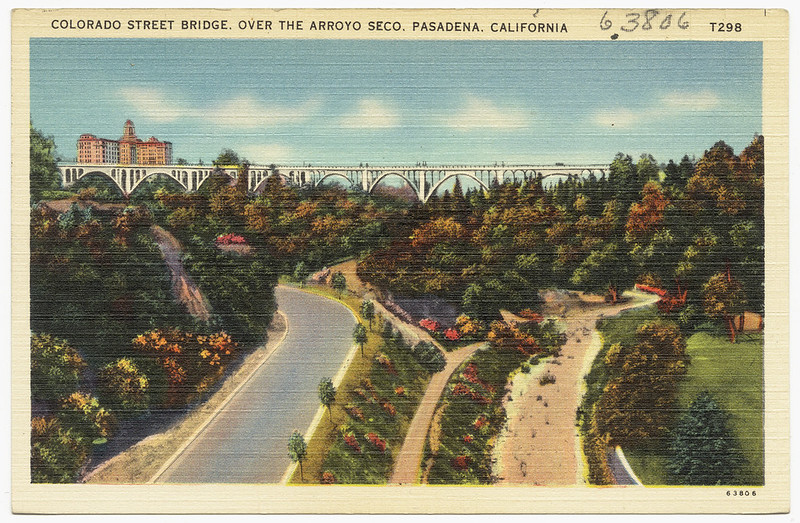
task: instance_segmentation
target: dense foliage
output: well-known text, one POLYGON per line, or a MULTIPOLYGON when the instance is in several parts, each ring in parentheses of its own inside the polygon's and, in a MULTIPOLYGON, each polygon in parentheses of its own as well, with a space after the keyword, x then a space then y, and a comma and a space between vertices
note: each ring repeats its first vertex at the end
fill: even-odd
POLYGON ((681 418, 674 432, 674 438, 671 445, 672 454, 669 468, 677 483, 688 485, 735 485, 740 483, 739 471, 744 459, 729 424, 729 414, 706 392, 702 392, 691 404, 688 410, 681 418))

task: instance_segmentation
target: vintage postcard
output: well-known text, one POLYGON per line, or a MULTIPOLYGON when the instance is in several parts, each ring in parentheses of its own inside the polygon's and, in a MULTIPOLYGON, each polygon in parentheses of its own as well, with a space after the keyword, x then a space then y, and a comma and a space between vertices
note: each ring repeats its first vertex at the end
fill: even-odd
POLYGON ((642 9, 562 10, 16 10, 12 17, 13 510, 26 513, 492 513, 681 512, 771 513, 789 510, 788 167, 788 14, 781 10, 642 9))

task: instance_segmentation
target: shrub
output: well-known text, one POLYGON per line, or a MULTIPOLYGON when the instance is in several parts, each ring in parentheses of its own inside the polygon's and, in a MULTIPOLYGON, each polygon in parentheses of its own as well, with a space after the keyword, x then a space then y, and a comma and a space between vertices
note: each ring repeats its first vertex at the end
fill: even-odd
POLYGON ((466 338, 476 338, 482 335, 485 330, 485 325, 482 321, 470 317, 466 315, 460 315, 456 320, 456 328, 460 334, 462 336, 466 338))
POLYGON ((343 439, 346 445, 351 448, 352 452, 361 453, 361 448, 354 434, 352 433, 343 435, 343 439))
POLYGON ((453 459, 451 463, 453 468, 457 470, 468 470, 473 459, 469 456, 465 455, 459 455, 453 459))
POLYGON ((423 341, 414 346, 412 350, 412 355, 429 373, 435 373, 444 370, 446 364, 446 360, 441 350, 436 347, 432 343, 423 341))
POLYGON ((539 379, 539 384, 543 386, 549 384, 554 384, 556 381, 556 377, 548 370, 539 379))
POLYGON ((148 407, 148 398, 147 394, 149 383, 148 379, 130 359, 122 358, 105 366, 100 373, 100 386, 106 397, 120 415, 134 415, 148 407))
POLYGON ((55 401, 78 389, 86 364, 77 351, 69 345, 66 340, 60 339, 47 334, 34 334, 31 338, 31 392, 34 400, 44 400, 55 401))
POLYGON ((529 374, 531 371, 531 366, 529 363, 523 362, 522 366, 521 367, 521 372, 527 374, 529 374))
POLYGON ((63 427, 57 418, 34 417, 31 422, 31 482, 36 483, 71 483, 75 482, 88 457, 90 444, 73 429, 63 427))
POLYGON ((419 325, 423 328, 429 332, 433 333, 434 332, 438 332, 441 328, 440 322, 427 318, 426 318, 419 321, 419 325))
POLYGON ((452 328, 447 328, 443 333, 445 339, 449 341, 456 341, 460 340, 460 335, 458 331, 456 329, 452 328))
POLYGON ((101 406, 97 398, 87 393, 81 392, 74 392, 63 400, 59 414, 59 420, 64 427, 74 430, 76 434, 91 441, 97 439, 110 437, 113 432, 116 421, 111 413, 101 406))
POLYGON ((332 472, 328 471, 324 471, 322 475, 321 482, 323 484, 329 485, 331 484, 335 484, 336 480, 335 476, 332 472))
POLYGON ((365 435, 365 439, 376 449, 383 454, 387 448, 387 444, 385 440, 379 437, 377 434, 370 432, 365 435))

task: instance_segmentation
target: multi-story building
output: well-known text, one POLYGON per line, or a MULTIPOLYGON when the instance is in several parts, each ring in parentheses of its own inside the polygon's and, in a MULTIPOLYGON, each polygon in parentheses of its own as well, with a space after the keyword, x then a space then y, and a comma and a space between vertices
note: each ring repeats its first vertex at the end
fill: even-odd
POLYGON ((119 140, 110 140, 96 137, 90 134, 82 134, 77 143, 77 159, 79 163, 100 164, 112 163, 116 164, 161 165, 168 165, 172 163, 172 142, 160 141, 154 137, 150 137, 147 141, 143 141, 136 137, 134 123, 128 119, 124 124, 123 135, 119 140))

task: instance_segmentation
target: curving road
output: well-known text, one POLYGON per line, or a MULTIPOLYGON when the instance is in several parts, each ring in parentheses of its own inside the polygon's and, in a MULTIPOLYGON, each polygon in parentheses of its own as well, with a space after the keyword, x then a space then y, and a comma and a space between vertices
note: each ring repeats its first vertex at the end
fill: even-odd
POLYGON ((290 463, 287 452, 287 440, 293 429, 306 430, 319 408, 317 388, 321 378, 335 376, 353 344, 352 335, 355 319, 349 309, 335 301, 287 287, 280 286, 276 288, 277 307, 288 317, 288 332, 286 338, 258 371, 239 391, 226 406, 159 478, 158 482, 179 483, 278 483, 290 463))

